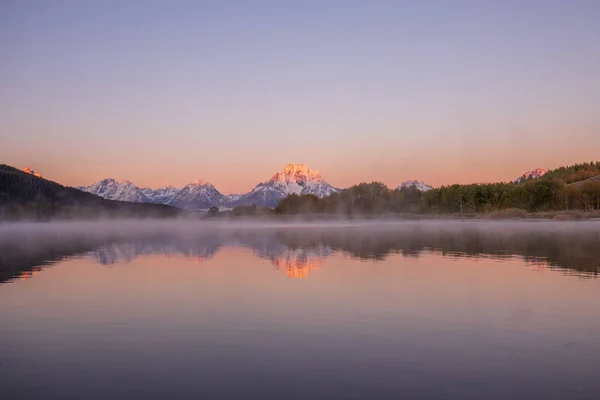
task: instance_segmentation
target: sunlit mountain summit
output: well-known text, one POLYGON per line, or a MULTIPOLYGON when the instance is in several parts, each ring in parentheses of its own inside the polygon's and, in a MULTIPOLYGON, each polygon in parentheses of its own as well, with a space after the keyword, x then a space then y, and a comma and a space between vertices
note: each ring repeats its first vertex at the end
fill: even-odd
POLYGON ((26 166, 23 170, 25 173, 33 175, 40 178, 44 178, 43 177, 39 172, 33 170, 28 166, 26 166))
POLYGON ((540 168, 536 168, 534 169, 526 172, 515 180, 515 183, 519 183, 524 180, 531 179, 536 179, 541 177, 547 173, 548 171, 544 169, 540 168))
POLYGON ((261 206, 273 207, 277 205, 280 200, 291 194, 311 194, 319 197, 323 197, 339 191, 339 189, 335 188, 324 180, 320 172, 312 169, 303 164, 288 164, 281 172, 277 172, 268 180, 257 184, 252 191, 242 196, 237 202, 237 204, 254 204, 261 206))

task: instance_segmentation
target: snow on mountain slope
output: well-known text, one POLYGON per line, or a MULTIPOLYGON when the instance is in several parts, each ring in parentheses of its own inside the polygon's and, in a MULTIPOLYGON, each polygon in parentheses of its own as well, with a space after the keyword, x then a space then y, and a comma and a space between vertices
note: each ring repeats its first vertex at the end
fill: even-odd
POLYGON ((434 189, 433 188, 433 187, 421 181, 413 180, 405 180, 407 181, 403 181, 397 189, 400 190, 401 188, 414 187, 423 192, 434 189))
POLYGON ((168 204, 169 205, 186 209, 193 210, 204 209, 209 208, 214 205, 218 206, 227 203, 227 198, 216 189, 211 183, 200 180, 195 181, 186 186, 174 196, 168 204))
POLYGON ((166 204, 170 202, 181 190, 172 186, 166 186, 168 187, 160 188, 154 190, 150 188, 146 188, 140 189, 152 203, 161 204, 166 204))
POLYGON ((193 210, 210 208, 211 206, 232 207, 236 205, 253 204, 260 206, 275 207, 281 199, 292 193, 301 194, 312 194, 319 197, 323 197, 340 191, 326 182, 318 171, 313 170, 302 164, 289 164, 280 172, 276 173, 267 181, 260 183, 249 193, 224 195, 217 190, 212 184, 200 180, 191 183, 180 190, 171 186, 154 190, 150 188, 141 189, 130 182, 125 180, 118 182, 113 179, 105 179, 87 187, 77 188, 108 199, 133 202, 158 203, 193 210))
POLYGON ((151 202, 145 194, 136 186, 132 182, 125 180, 118 182, 111 178, 108 178, 86 187, 78 187, 78 189, 97 195, 106 199, 121 201, 143 203, 147 203, 151 202))
POLYGON ((226 201, 228 203, 232 203, 240 199, 245 194, 228 194, 230 195, 225 195, 226 201))
POLYGON ((339 191, 324 180, 319 172, 311 169, 303 164, 288 164, 282 172, 275 173, 269 180, 258 184, 252 191, 244 195, 234 203, 237 205, 246 204, 255 204, 259 206, 275 207, 281 199, 292 193, 299 194, 312 194, 319 197, 323 197, 339 191))
POLYGON ((536 168, 536 169, 529 171, 528 171, 519 177, 513 182, 518 183, 519 183, 524 180, 529 179, 536 179, 541 177, 546 174, 547 170, 540 168, 536 168))

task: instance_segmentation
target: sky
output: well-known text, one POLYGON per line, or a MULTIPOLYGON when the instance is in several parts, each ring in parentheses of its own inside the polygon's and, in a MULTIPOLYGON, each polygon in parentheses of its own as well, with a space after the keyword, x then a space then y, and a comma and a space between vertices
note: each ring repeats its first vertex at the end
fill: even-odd
POLYGON ((600 159, 600 0, 356 1, 350 0, 246 1, 60 0, 4 0, 0 2, 0 162, 20 168, 27 166, 64 185, 88 185, 103 178, 128 179, 142 187, 181 186, 198 179, 212 182, 223 193, 245 192, 289 163, 303 163, 318 171, 335 187, 347 187, 362 181, 381 181, 392 187, 409 178, 435 185, 510 180, 535 167, 547 168, 600 159))

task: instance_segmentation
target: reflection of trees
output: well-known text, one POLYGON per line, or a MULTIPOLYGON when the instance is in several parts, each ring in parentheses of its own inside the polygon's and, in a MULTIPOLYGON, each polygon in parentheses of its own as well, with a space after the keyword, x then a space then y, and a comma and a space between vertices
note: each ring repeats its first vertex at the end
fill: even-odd
POLYGON ((94 248, 93 244, 86 244, 81 241, 66 241, 64 242, 40 244, 36 246, 30 247, 16 245, 10 241, 0 243, 0 282, 5 282, 14 278, 40 269, 45 266, 51 265, 57 261, 90 251, 94 248))
POLYGON ((597 275, 600 271, 600 231, 559 231, 496 230, 492 231, 470 227, 466 229, 419 229, 417 224, 413 229, 389 230, 371 230, 367 231, 330 229, 298 232, 285 232, 279 235, 280 240, 289 247, 313 246, 316 242, 338 251, 343 251, 353 257, 362 259, 381 260, 392 254, 401 254, 411 257, 418 257, 422 252, 429 251, 439 252, 443 255, 459 257, 481 257, 504 258, 515 256, 520 256, 526 259, 541 259, 546 261, 549 266, 566 268, 577 271, 597 275))
POLYGON ((342 252, 363 260, 383 260, 391 254, 401 254, 408 257, 418 257, 425 252, 431 251, 453 257, 481 257, 504 258, 516 256, 555 268, 560 267, 578 274, 597 275, 600 271, 600 231, 589 229, 561 229, 561 225, 551 230, 515 228, 523 225, 516 224, 505 229, 492 229, 484 223, 477 224, 431 225, 416 223, 379 228, 349 227, 254 229, 224 229, 191 234, 174 231, 141 233, 83 235, 79 234, 43 235, 26 238, 14 236, 0 240, 0 283, 22 275, 63 259, 88 253, 99 263, 109 265, 131 260, 142 255, 160 254, 166 256, 183 255, 197 261, 210 260, 222 246, 246 247, 252 249, 255 255, 268 260, 278 269, 293 277, 304 277, 321 266, 324 260, 333 252, 342 252))
POLYGON ((130 234, 102 233, 91 235, 80 235, 76 233, 68 233, 56 236, 47 234, 24 238, 16 235, 0 241, 0 282, 4 282, 43 267, 47 267, 59 261, 88 254, 97 262, 104 265, 111 265, 130 261, 142 255, 160 254, 165 255, 183 255, 195 260, 208 260, 216 254, 222 242, 222 238, 215 235, 202 235, 192 238, 169 234, 141 233, 138 238, 132 239, 130 234))

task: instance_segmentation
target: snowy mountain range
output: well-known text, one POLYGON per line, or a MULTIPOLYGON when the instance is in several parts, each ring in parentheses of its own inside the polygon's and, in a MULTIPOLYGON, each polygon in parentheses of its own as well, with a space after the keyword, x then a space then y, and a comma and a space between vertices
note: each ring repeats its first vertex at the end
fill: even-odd
POLYGON ((245 204, 254 204, 258 206, 275 207, 281 199, 292 193, 301 194, 312 194, 319 197, 323 197, 339 191, 324 180, 319 172, 311 169, 302 164, 289 164, 281 172, 275 173, 269 180, 259 183, 250 193, 225 195, 218 191, 211 183, 200 180, 191 183, 180 189, 170 186, 154 190, 150 188, 140 189, 131 182, 125 180, 118 182, 111 178, 103 180, 86 187, 78 187, 78 189, 95 194, 106 199, 134 202, 167 204, 181 208, 194 210, 205 209, 215 206, 227 208, 245 204))
MULTIPOLYGON (((216 206, 223 208, 230 208, 240 205, 247 205, 256 204, 257 206, 274 207, 284 198, 290 194, 312 194, 320 197, 324 197, 340 191, 325 181, 320 173, 303 164, 288 164, 283 170, 274 174, 267 180, 259 183, 249 192, 245 194, 235 194, 225 195, 218 191, 211 183, 200 180, 190 183, 181 189, 171 186, 155 189, 138 187, 130 181, 124 180, 118 182, 111 178, 105 179, 87 187, 78 187, 78 189, 95 194, 107 199, 132 202, 166 204, 181 208, 192 210, 201 210, 216 206)), ((397 189, 413 187, 423 192, 433 190, 432 186, 417 180, 406 180, 401 183, 397 189)), ((547 171, 539 167, 525 173, 515 180, 515 184, 527 179, 534 179, 543 176, 547 171)), ((25 172, 40 175, 26 167, 25 172)))
MULTIPOLYGON (((124 180, 118 182, 111 178, 105 179, 87 187, 78 187, 78 189, 95 194, 107 199, 131 202, 165 204, 191 210, 205 210, 213 206, 224 208, 232 208, 239 205, 247 205, 256 204, 257 206, 274 207, 284 198, 290 194, 312 194, 321 198, 340 191, 325 181, 320 173, 303 164, 287 164, 283 170, 274 174, 267 180, 259 183, 248 193, 226 195, 221 193, 211 183, 200 180, 190 183, 181 189, 171 186, 155 189, 138 187, 130 181, 124 180)), ((417 180, 405 180, 396 189, 413 187, 423 192, 433 190, 432 186, 417 180)), ((513 182, 518 183, 526 179, 534 179, 543 176, 547 171, 539 167, 523 174, 513 182)), ((25 172, 40 175, 26 167, 25 172)))
POLYGON ((536 169, 529 171, 526 172, 515 180, 514 183, 519 183, 524 180, 529 179, 536 179, 541 177, 547 173, 547 170, 540 168, 536 168, 536 169))
POLYGON ((143 193, 141 189, 129 181, 125 180, 118 182, 111 178, 108 178, 86 187, 76 187, 79 189, 97 195, 106 199, 130 202, 147 203, 152 203, 152 201, 143 193))
POLYGON ((399 190, 403 188, 414 187, 419 190, 423 192, 428 191, 433 189, 433 187, 421 181, 413 180, 405 180, 407 181, 403 181, 397 189, 399 190))

